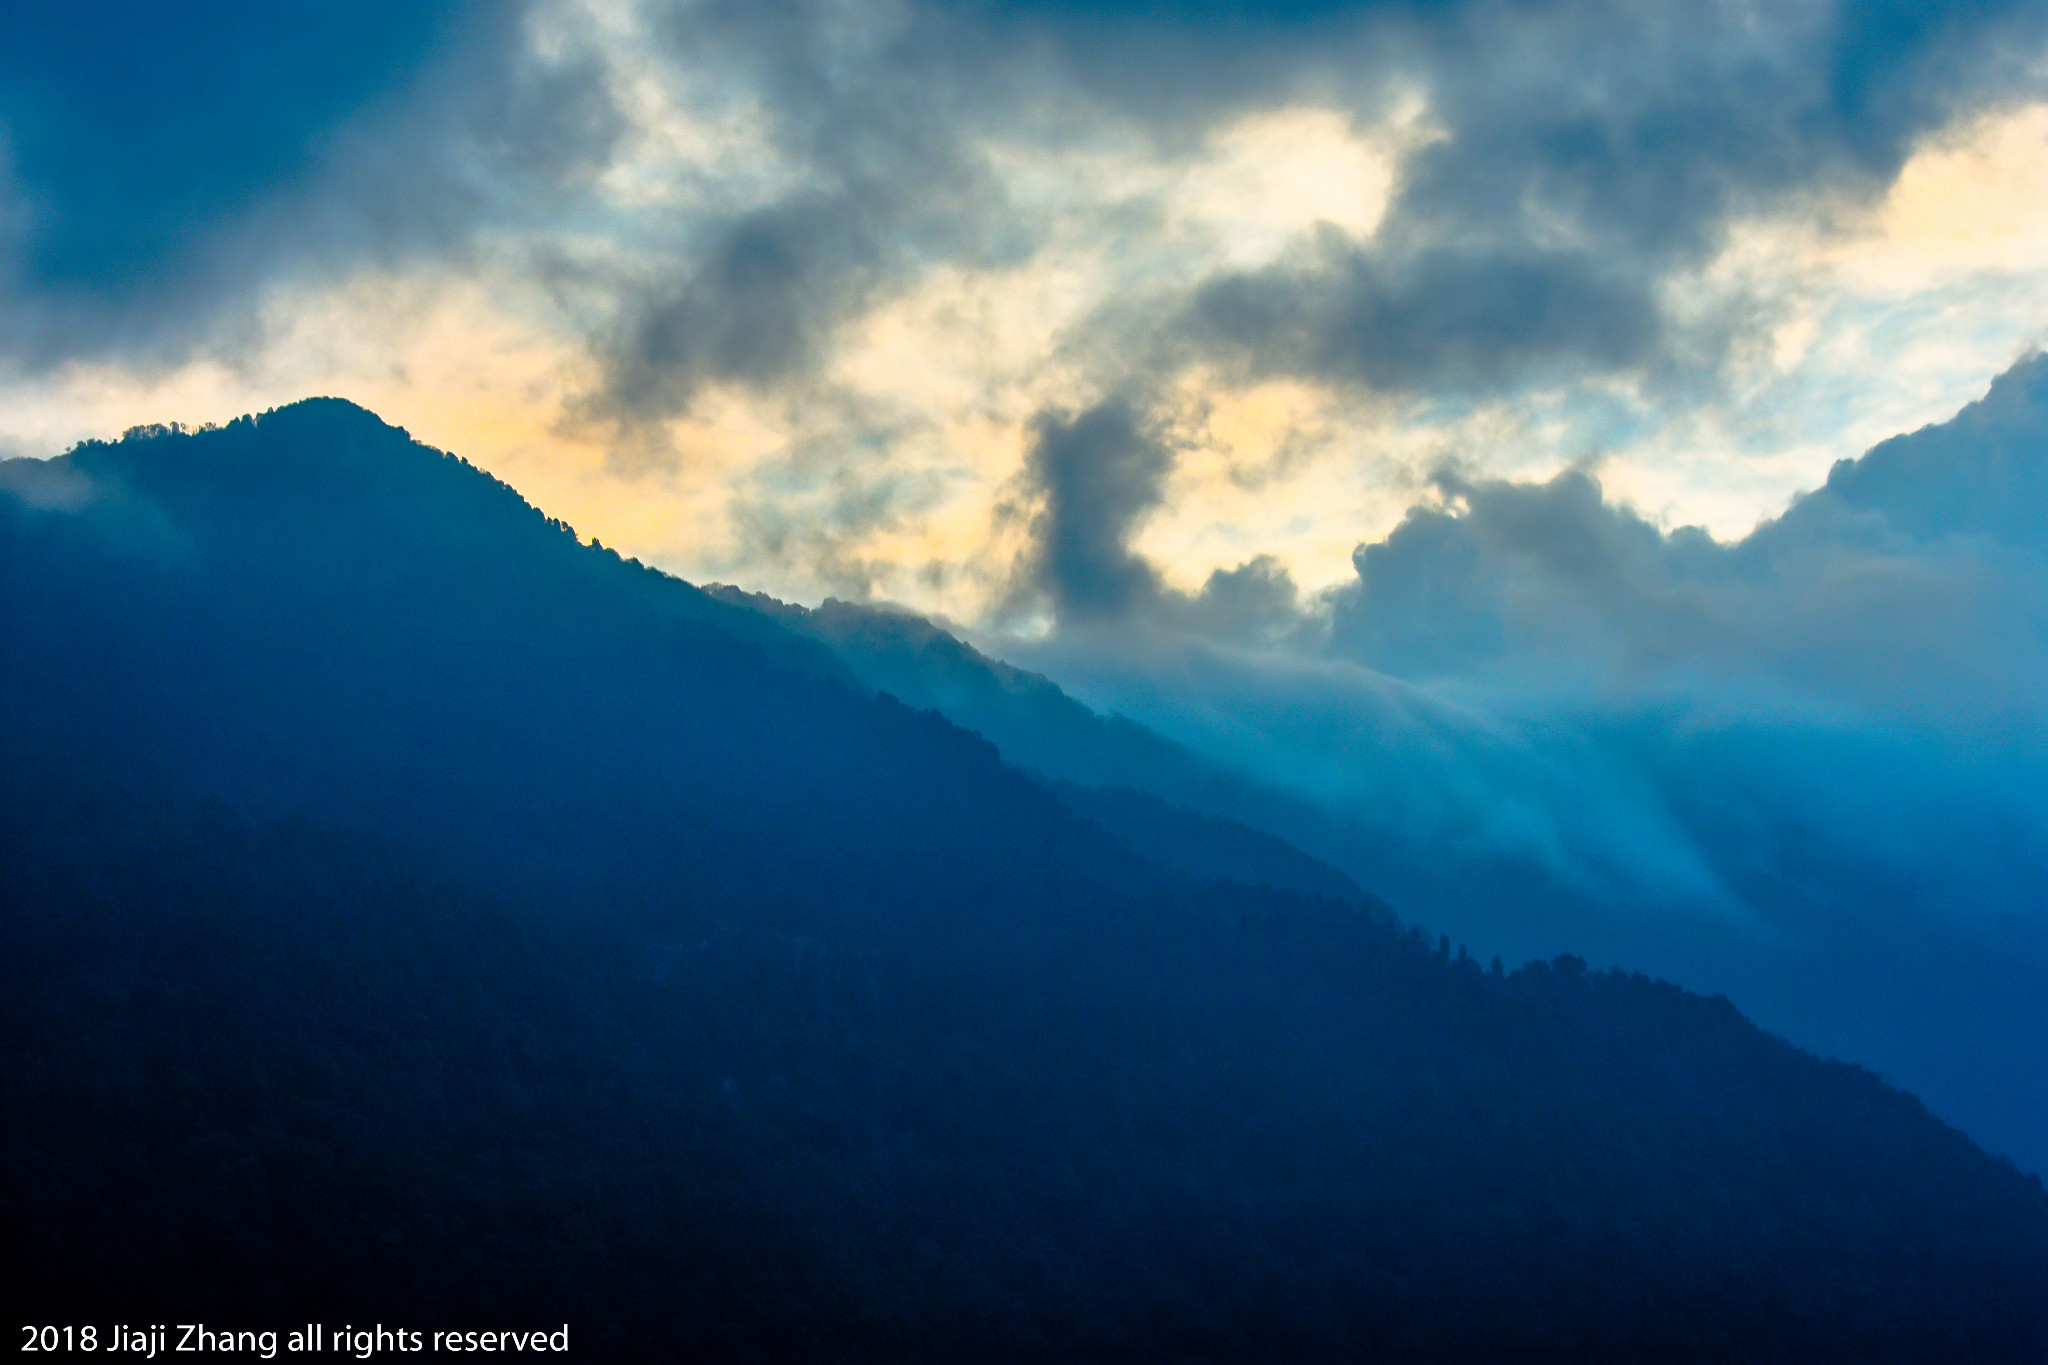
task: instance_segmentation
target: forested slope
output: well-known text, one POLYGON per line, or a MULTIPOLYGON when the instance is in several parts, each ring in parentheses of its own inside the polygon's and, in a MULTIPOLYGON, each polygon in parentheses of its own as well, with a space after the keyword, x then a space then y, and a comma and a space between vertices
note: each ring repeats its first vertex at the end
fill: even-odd
POLYGON ((1730 1004, 1566 958, 1505 973, 1349 900, 1166 874, 960 728, 862 689, 814 642, 575 540, 493 480, 331 399, 196 434, 143 434, 12 475, 0 500, 1 1020, 10 1063, 0 1076, 0 1193, 28 1264, 24 1302, 80 1320, 289 1322, 343 1315, 423 1326, 572 1325, 578 1346, 620 1358, 808 1359, 2039 1360, 2048 1344, 2048 1195, 1865 1071, 1807 1056, 1751 1027, 1730 1004))

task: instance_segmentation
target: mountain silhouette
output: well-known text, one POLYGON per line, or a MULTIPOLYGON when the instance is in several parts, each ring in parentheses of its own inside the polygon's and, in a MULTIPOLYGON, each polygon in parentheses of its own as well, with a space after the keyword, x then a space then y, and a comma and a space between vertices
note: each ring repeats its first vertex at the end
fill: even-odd
POLYGON ((704 590, 718 600, 749 609, 827 647, 862 684, 920 709, 933 710, 992 741, 1006 761, 1039 775, 1070 809, 1109 830, 1162 868, 1321 895, 1373 901, 1351 875, 1287 842, 1285 835, 1316 837, 1335 848, 1356 851, 1338 823, 1301 801, 1273 792, 1122 716, 1099 714, 1068 695, 1053 680, 983 654, 930 620, 899 608, 829 599, 813 610, 728 585, 714 584, 704 590))
POLYGON ((1507 971, 1407 925, 1303 853, 1146 796, 1013 767, 989 740, 893 695, 810 632, 584 543, 492 478, 341 401, 321 398, 198 432, 153 428, 0 470, 0 1015, 11 1061, 0 1078, 4 1199, 22 1256, 21 1299, 52 1320, 294 1325, 310 1319, 449 1329, 559 1327, 597 1358, 984 1360, 2040 1360, 2048 1344, 2048 1193, 1862 1069, 1806 1055, 1749 1025, 1732 1004, 1568 957, 1507 971))

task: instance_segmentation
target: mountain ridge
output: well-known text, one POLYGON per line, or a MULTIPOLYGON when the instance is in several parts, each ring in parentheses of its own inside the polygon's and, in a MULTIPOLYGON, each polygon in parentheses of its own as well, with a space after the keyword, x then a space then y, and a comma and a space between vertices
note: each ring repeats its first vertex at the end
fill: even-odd
POLYGON ((963 728, 876 692, 781 627, 584 544, 501 486, 353 408, 314 404, 210 431, 142 433, 0 481, 97 479, 84 501, 0 495, 0 1022, 18 1060, 0 1080, 1 1198, 20 1216, 35 1302, 83 1314, 292 1320, 341 1312, 456 1326, 517 1311, 573 1320, 578 1342, 624 1357, 655 1338, 700 1358, 1303 1359, 2032 1359, 2048 1341, 2048 1192, 1859 1067, 1822 1062, 1752 1027, 1733 1006, 1566 956, 1507 972, 1346 899, 1166 874, 963 728))
POLYGON ((1262 785, 1121 715, 1097 713, 1046 676, 988 656, 938 623, 904 607, 829 599, 812 609, 724 584, 711 584, 704 591, 720 600, 755 611, 827 646, 862 684, 941 715, 991 741, 1008 762, 1043 775, 1073 804, 1085 800, 1089 815, 1126 839, 1136 836, 1182 870, 1212 865, 1220 826, 1233 829, 1227 840, 1241 847, 1269 839, 1290 849, 1289 870, 1280 872, 1280 860, 1248 850, 1238 866, 1260 868, 1288 888, 1366 900, 1388 915, 1396 912, 1370 890, 1370 859, 1358 856, 1359 840, 1305 803, 1262 785), (1166 841, 1159 811, 1138 812, 1146 801, 1183 811, 1175 836, 1166 841), (1211 832, 1207 853, 1165 853, 1165 842, 1187 850, 1207 827, 1211 832), (1141 800, 1108 796, 1121 790, 1141 800))

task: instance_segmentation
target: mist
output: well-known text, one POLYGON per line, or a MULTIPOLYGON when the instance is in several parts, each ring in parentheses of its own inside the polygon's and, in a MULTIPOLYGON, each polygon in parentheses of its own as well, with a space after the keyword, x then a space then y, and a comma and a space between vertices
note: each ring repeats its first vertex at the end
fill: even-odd
MULTIPOLYGON (((1311 849, 1429 925, 1516 960, 1568 951, 1661 973, 1698 990, 1726 991, 1797 1043, 1872 1064, 1988 1144, 2039 1168, 2048 1158, 2048 1042, 2039 1026, 2048 959, 2048 359, 2022 361, 1952 421, 1883 443, 1736 543, 1717 542, 1698 528, 1665 529, 1604 494, 1595 471, 1574 468, 1542 483, 1476 479, 1440 469, 1433 499, 1355 554, 1356 581, 1310 600, 1269 592, 1259 629, 1211 627, 1218 579, 1197 596, 1160 588, 1112 621, 1068 611, 1044 640, 988 641, 988 649, 1045 672, 1095 708, 1123 714, 1334 816, 1347 832, 1311 849)), ((1093 544, 1085 563, 1111 563, 1120 582, 1149 581, 1093 544)))

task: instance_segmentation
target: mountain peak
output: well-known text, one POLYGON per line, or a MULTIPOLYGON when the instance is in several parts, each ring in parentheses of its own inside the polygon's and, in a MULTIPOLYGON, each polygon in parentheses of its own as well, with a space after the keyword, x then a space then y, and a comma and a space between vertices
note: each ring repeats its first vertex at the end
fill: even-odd
POLYGON ((280 424, 292 429, 324 430, 329 432, 353 429, 375 433, 395 433, 410 440, 410 434, 403 429, 386 422, 376 413, 350 400, 336 396, 324 395, 304 398, 266 411, 253 419, 260 426, 280 424))
POLYGON ((466 460, 418 441, 407 431, 348 399, 320 395, 216 425, 151 424, 128 428, 117 441, 84 441, 52 464, 73 469, 95 482, 140 494, 179 522, 232 521, 269 543, 275 540, 258 523, 310 518, 322 526, 410 523, 424 535, 521 523, 566 532, 566 527, 543 516, 509 486, 466 460))

